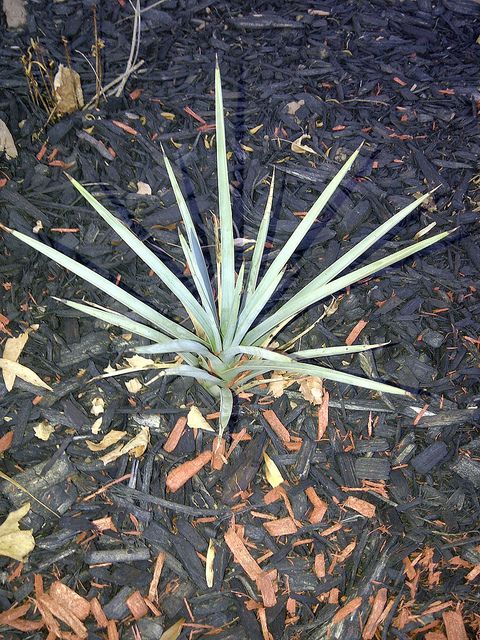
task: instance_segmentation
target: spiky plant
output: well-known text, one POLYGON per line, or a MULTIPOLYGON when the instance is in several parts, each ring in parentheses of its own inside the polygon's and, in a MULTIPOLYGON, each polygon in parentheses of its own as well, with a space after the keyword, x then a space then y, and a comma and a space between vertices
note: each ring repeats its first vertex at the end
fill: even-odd
POLYGON ((302 361, 365 351, 381 345, 327 347, 286 353, 281 347, 275 350, 269 347, 281 328, 306 309, 353 284, 446 238, 451 232, 444 232, 392 253, 386 257, 339 276, 366 251, 429 197, 428 193, 415 200, 378 227, 273 312, 256 321, 278 288, 290 259, 358 156, 360 148, 355 151, 325 188, 261 277, 260 271, 271 213, 275 179, 273 172, 269 193, 249 267, 243 263, 236 274, 233 226, 228 174, 221 80, 218 64, 215 71, 216 152, 217 156, 219 228, 216 273, 218 296, 215 295, 205 257, 190 213, 169 160, 164 153, 164 161, 183 221, 185 235, 179 231, 179 238, 196 290, 197 296, 146 246, 75 179, 70 178, 73 185, 103 219, 161 280, 183 305, 191 321, 191 329, 182 326, 89 268, 58 251, 24 234, 7 229, 17 238, 89 282, 143 319, 145 324, 112 310, 89 303, 63 300, 66 305, 110 324, 148 339, 154 344, 135 349, 142 354, 176 354, 180 356, 175 363, 156 363, 161 375, 187 376, 195 378, 220 402, 219 434, 223 433, 231 417, 234 393, 256 386, 259 375, 279 370, 300 376, 312 376, 387 393, 405 395, 406 391, 383 383, 302 361))

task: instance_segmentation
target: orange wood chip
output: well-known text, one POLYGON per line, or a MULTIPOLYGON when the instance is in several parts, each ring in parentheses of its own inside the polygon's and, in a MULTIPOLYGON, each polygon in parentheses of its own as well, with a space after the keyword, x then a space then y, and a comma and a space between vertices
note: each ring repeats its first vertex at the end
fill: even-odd
POLYGON ((355 497, 349 496, 343 505, 355 511, 368 518, 374 518, 376 511, 376 507, 369 502, 355 497))
POLYGON ((341 529, 342 529, 342 525, 339 523, 337 523, 319 533, 323 537, 324 537, 328 536, 337 531, 341 529))
POLYGON ((480 564, 478 564, 474 566, 474 567, 466 576, 466 581, 471 581, 477 578, 480 574, 480 564))
POLYGON ((107 626, 107 634, 108 640, 119 640, 119 635, 116 624, 114 620, 109 620, 107 626))
POLYGON ((258 588, 262 596, 263 605, 267 608, 273 607, 277 604, 277 599, 275 593, 274 580, 270 574, 271 573, 262 572, 258 578, 257 576, 256 583, 258 588))
POLYGON ((167 477, 166 482, 166 486, 169 491, 174 492, 181 488, 184 484, 201 470, 211 459, 212 455, 212 451, 204 451, 195 458, 184 463, 170 472, 167 477))
POLYGON ((321 440, 326 430, 328 425, 329 413, 329 395, 328 391, 324 390, 321 404, 318 409, 318 416, 317 437, 317 441, 321 440))
POLYGON ((345 344, 349 346, 353 344, 361 333, 368 323, 368 322, 364 320, 360 320, 351 331, 347 337, 345 341, 345 344))
POLYGON ((325 558, 323 553, 318 553, 315 557, 314 565, 314 569, 316 577, 320 579, 324 578, 326 574, 325 569, 325 558))
POLYGON ((234 450, 242 440, 249 440, 252 438, 247 433, 246 428, 242 428, 240 432, 233 434, 232 438, 232 442, 226 455, 227 461, 234 450))
POLYGON ((149 610, 142 596, 138 590, 130 595, 126 601, 126 605, 132 614, 135 619, 138 620, 147 615, 149 610))
POLYGON ((132 135, 137 135, 138 133, 135 129, 130 126, 123 123, 123 122, 115 120, 112 120, 112 124, 113 124, 127 133, 128 133, 132 135))
POLYGON ((372 640, 380 622, 380 618, 384 610, 387 600, 387 588, 380 588, 375 595, 370 614, 362 634, 362 640, 372 640))
POLYGON ((56 581, 50 586, 49 595, 59 604, 70 611, 80 620, 84 620, 90 613, 90 602, 78 594, 60 581, 56 581))
POLYGON ((442 613, 443 620, 445 627, 448 640, 469 640, 467 635, 462 617, 460 611, 450 611, 442 613))
MULTIPOLYGON (((83 624, 76 615, 75 615, 67 608, 63 606, 53 599, 50 595, 45 593, 37 599, 37 604, 49 612, 53 616, 63 622, 72 629, 79 638, 87 638, 88 634, 87 628, 83 624)), ((50 628, 46 619, 47 627, 50 628)), ((42 616, 44 615, 44 611, 42 611, 42 616)))
POLYGON ((0 453, 1 453, 9 449, 11 445, 13 438, 14 433, 15 432, 11 431, 3 435, 0 439, 0 453))
POLYGON ((358 596, 350 601, 345 605, 339 609, 333 617, 332 622, 333 624, 337 624, 353 613, 362 603, 362 597, 358 596))
POLYGON ((425 640, 447 640, 446 636, 441 632, 439 631, 434 631, 430 632, 425 633, 425 640))
POLYGON ((157 591, 159 582, 164 564, 166 556, 165 552, 161 551, 158 555, 156 559, 153 575, 149 588, 148 595, 149 600, 156 603, 158 599, 158 595, 157 591))
POLYGON ((282 423, 274 411, 269 409, 262 413, 269 425, 283 443, 289 443, 291 439, 290 434, 286 428, 282 423))
POLYGON ((217 470, 221 470, 225 463, 226 457, 225 459, 226 442, 224 438, 220 438, 216 436, 213 441, 212 446, 212 458, 211 463, 212 469, 217 470))
POLYGON ((264 527, 270 535, 274 536, 291 535, 297 533, 297 527, 294 521, 290 516, 262 523, 264 527))
POLYGON ((103 628, 107 627, 108 620, 102 608, 100 603, 96 597, 95 597, 90 600, 90 604, 91 612, 95 619, 99 627, 103 628))
POLYGON ((313 487, 309 487, 304 491, 307 497, 311 503, 313 507, 312 511, 309 515, 308 519, 310 523, 315 524, 321 522, 328 508, 328 506, 316 493, 313 487))
POLYGON ((184 432, 187 422, 187 416, 181 416, 177 421, 169 435, 164 445, 164 450, 170 453, 176 448, 180 439, 184 432))
POLYGON ((259 577, 262 572, 262 570, 256 561, 246 547, 242 539, 238 536, 233 527, 230 527, 225 533, 224 538, 227 545, 230 549, 236 562, 240 564, 250 579, 255 581, 259 577))

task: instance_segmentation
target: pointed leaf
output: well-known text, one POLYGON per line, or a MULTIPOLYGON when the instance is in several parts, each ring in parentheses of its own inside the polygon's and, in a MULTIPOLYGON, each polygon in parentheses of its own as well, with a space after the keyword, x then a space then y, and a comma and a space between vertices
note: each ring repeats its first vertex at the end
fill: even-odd
POLYGON ((230 190, 227 161, 223 102, 220 70, 217 62, 215 70, 215 108, 218 185, 221 254, 220 267, 221 304, 220 317, 222 336, 226 333, 229 322, 229 314, 233 304, 233 297, 235 285, 235 267, 233 227, 233 221, 230 197, 230 190))
POLYGON ((296 351, 290 354, 292 358, 297 359, 324 358, 333 356, 353 354, 367 351, 384 346, 390 343, 377 343, 379 344, 363 345, 345 345, 333 347, 329 347, 296 351))
POLYGON ((221 438, 224 432, 228 425, 233 409, 233 397, 232 392, 228 389, 220 386, 220 408, 219 431, 219 438, 221 438))

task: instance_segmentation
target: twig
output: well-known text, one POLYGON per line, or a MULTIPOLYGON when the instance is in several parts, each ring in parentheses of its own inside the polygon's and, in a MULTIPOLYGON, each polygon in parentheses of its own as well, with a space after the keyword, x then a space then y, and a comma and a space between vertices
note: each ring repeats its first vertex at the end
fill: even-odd
MULTIPOLYGON (((110 96, 113 91, 111 91, 118 83, 122 81, 124 74, 122 74, 103 87, 102 92, 110 96)), ((130 70, 130 75, 136 71, 145 64, 145 60, 141 60, 135 64, 130 70)), ((95 102, 97 96, 96 95, 84 106, 84 110, 90 108, 95 102)))
POLYGON ((138 58, 140 43, 141 14, 140 5, 140 0, 136 0, 136 5, 134 8, 132 2, 130 3, 135 12, 131 46, 128 62, 120 84, 115 93, 116 97, 120 97, 122 94, 125 86, 132 72, 133 67, 136 63, 138 58))

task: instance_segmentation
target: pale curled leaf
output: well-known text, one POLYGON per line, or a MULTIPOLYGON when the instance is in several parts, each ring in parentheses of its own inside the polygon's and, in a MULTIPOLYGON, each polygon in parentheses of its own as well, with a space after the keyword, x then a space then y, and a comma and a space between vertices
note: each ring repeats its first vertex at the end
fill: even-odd
POLYGON ((150 432, 148 427, 143 427, 138 434, 127 443, 118 447, 101 457, 100 460, 106 465, 115 460, 119 457, 127 453, 136 458, 141 457, 145 451, 150 441, 150 432))
POLYGON ((28 383, 42 388, 47 390, 52 391, 52 388, 42 380, 35 372, 19 363, 8 360, 4 358, 0 358, 0 368, 4 371, 9 371, 19 378, 28 383))
POLYGON ((49 437, 55 432, 55 428, 45 420, 35 425, 34 430, 35 436, 39 439, 43 441, 48 441, 49 437))
POLYGON ((321 378, 314 376, 308 376, 302 379, 299 384, 300 392, 304 398, 306 400, 311 404, 315 405, 319 405, 322 403, 323 393, 323 383, 321 378))
POLYGON ((292 142, 291 146, 291 150, 295 153, 301 154, 308 153, 318 155, 316 151, 304 143, 305 140, 311 139, 311 136, 307 134, 303 134, 298 138, 292 142))
POLYGON ((187 423, 190 428, 199 429, 211 432, 214 432, 214 430, 203 416, 198 408, 193 404, 189 411, 187 418, 187 423))
POLYGON ((164 632, 160 638, 160 640, 177 640, 179 637, 186 619, 182 618, 175 623, 164 632))
POLYGON ((273 460, 264 451, 263 455, 265 464, 265 476, 269 484, 274 488, 282 484, 284 480, 277 466, 273 460))
POLYGON ((14 141, 13 137, 10 132, 5 122, 0 119, 0 154, 4 152, 8 160, 17 158, 18 154, 14 141))
POLYGON ((27 514, 30 509, 30 503, 25 503, 22 507, 10 513, 0 527, 0 556, 9 557, 22 563, 35 546, 35 541, 31 530, 21 530, 19 527, 19 521, 27 514))
MULTIPOLYGON (((13 338, 8 338, 5 343, 3 354, 3 358, 15 362, 17 362, 22 351, 28 339, 30 333, 33 329, 33 326, 26 331, 18 336, 13 338)), ((13 387, 16 375, 12 370, 3 369, 2 373, 7 391, 11 391, 13 387)))
POLYGON ((106 449, 115 444, 127 436, 127 433, 117 430, 111 430, 104 436, 100 442, 95 442, 88 440, 86 442, 87 447, 92 451, 102 451, 106 449))
POLYGON ((206 581, 208 588, 212 588, 214 583, 214 570, 215 550, 215 546, 214 541, 210 538, 206 558, 206 565, 205 567, 206 581))

